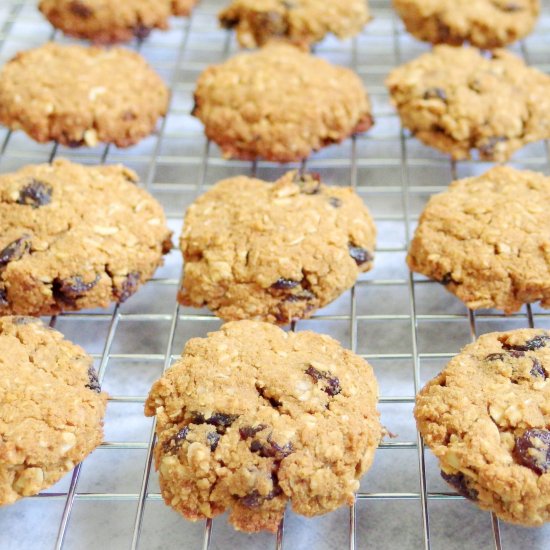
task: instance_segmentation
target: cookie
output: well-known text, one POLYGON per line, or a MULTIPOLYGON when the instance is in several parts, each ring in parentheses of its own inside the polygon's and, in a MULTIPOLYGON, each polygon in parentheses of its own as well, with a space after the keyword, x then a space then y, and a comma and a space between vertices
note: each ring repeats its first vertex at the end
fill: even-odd
POLYGON ((393 0, 393 4, 397 12, 402 19, 408 32, 418 39, 436 44, 460 45, 466 42, 483 49, 491 49, 501 47, 514 42, 528 35, 535 25, 540 9, 539 0, 393 0))
POLYGON ((419 430, 425 442, 439 460, 443 478, 463 496, 475 502, 483 509, 492 510, 503 520, 528 526, 537 526, 550 521, 550 509, 548 505, 550 488, 550 331, 523 329, 508 332, 485 334, 474 343, 467 346, 445 368, 441 373, 427 384, 418 395, 414 412, 419 430))
POLYGON ((13 503, 23 497, 33 495, 54 484, 97 447, 103 440, 103 424, 107 395, 101 391, 91 358, 78 346, 64 339, 62 334, 44 325, 40 320, 26 317, 0 317, 0 506, 13 503))
POLYGON ((188 342, 181 358, 153 385, 145 406, 146 416, 156 415, 157 442, 154 453, 163 497, 166 503, 191 520, 211 518, 228 510, 230 522, 239 530, 250 532, 266 530, 275 532, 289 501, 295 513, 307 516, 319 515, 353 502, 360 478, 370 466, 381 435, 377 406, 378 388, 372 369, 363 359, 344 349, 332 338, 311 332, 287 333, 270 324, 251 321, 239 321, 224 325, 221 330, 188 342))
POLYGON ((510 314, 520 309, 524 303, 541 302, 542 307, 550 308, 550 219, 547 214, 550 207, 550 178, 534 172, 517 170, 506 167, 497 167, 480 176, 453 182, 447 191, 432 197, 423 211, 407 257, 409 268, 439 281, 471 309, 496 308, 510 314))
POLYGON ((161 207, 153 197, 135 185, 137 174, 121 166, 87 167, 58 159, 53 165, 28 166, 14 173, 0 176, 0 315, 51 315, 64 311, 107 306, 112 302, 123 302, 151 277, 171 246, 169 230, 161 207))
POLYGON ((39 8, 52 25, 66 34, 78 38, 89 39, 98 44, 107 44, 128 41, 135 37, 139 39, 145 39, 153 29, 166 29, 168 25, 168 19, 172 14, 179 15, 188 15, 197 0, 125 0, 117 3, 110 0, 41 0, 39 8))
POLYGON ((424 143, 451 155, 454 160, 469 159, 471 149, 477 149, 480 158, 486 160, 505 161, 518 149, 529 143, 550 137, 550 76, 527 66, 517 57, 503 50, 497 50, 485 56, 472 47, 455 48, 450 46, 437 46, 432 51, 392 71, 386 82, 393 102, 397 108, 403 125, 424 143))
POLYGON ((0 123, 13 130, 22 129, 32 138, 39 142, 54 140, 63 145, 74 147, 82 145, 93 147, 101 142, 114 144, 120 147, 127 147, 136 143, 153 132, 158 119, 166 114, 170 94, 164 83, 140 55, 125 49, 115 48, 108 50, 93 47, 69 46, 49 43, 38 48, 19 53, 3 67, 0 73, 0 123))
POLYGON ((376 230, 368 210, 360 198, 351 188, 326 186, 314 175, 299 176, 296 172, 289 172, 274 184, 242 176, 221 181, 194 202, 187 211, 180 243, 184 258, 184 276, 178 297, 181 304, 197 307, 207 306, 224 320, 255 319, 281 324, 311 316, 315 310, 329 303, 354 284, 359 274, 372 269, 376 230))
POLYGON ((289 41, 297 45, 307 46, 320 41, 328 34, 333 34, 342 39, 357 35, 370 19, 367 2, 363 0, 232 0, 228 7, 220 12, 219 19, 222 27, 229 29, 236 28, 238 42, 244 47, 251 48, 263 45, 273 39, 289 41))
POLYGON ((200 76, 197 83, 193 113, 204 123, 206 136, 219 145, 225 156, 248 160, 259 158, 280 162, 299 161, 318 149, 340 141, 356 133, 366 131, 373 124, 369 100, 360 78, 349 69, 335 66, 287 44, 273 43, 256 52, 238 54, 222 64, 208 67, 200 76))

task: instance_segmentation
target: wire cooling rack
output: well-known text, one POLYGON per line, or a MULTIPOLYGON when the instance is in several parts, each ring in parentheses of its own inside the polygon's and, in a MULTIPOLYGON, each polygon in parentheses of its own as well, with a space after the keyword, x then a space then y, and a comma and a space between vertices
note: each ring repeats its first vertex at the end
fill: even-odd
MULTIPOLYGON (((154 421, 143 417, 143 402, 151 384, 178 356, 186 341, 220 327, 220 321, 207 312, 178 307, 175 300, 181 268, 180 252, 174 250, 153 280, 122 306, 63 315, 46 321, 93 354, 104 389, 110 394, 103 444, 67 477, 43 493, 0 510, 0 548, 14 550, 52 548, 224 549, 235 545, 247 549, 273 548, 333 550, 343 548, 541 549, 550 547, 550 528, 524 529, 503 523, 454 494, 439 478, 436 461, 424 450, 414 425, 412 410, 415 392, 461 348, 480 333, 530 326, 550 328, 550 313, 533 306, 507 318, 494 311, 469 312, 439 285, 408 272, 404 262, 408 242, 421 209, 430 195, 443 190, 452 179, 482 173, 491 165, 477 161, 450 163, 448 158, 422 145, 401 129, 382 82, 389 69, 429 49, 406 34, 387 1, 370 1, 375 19, 359 37, 342 43, 330 38, 316 47, 316 54, 357 71, 367 85, 373 102, 376 125, 369 133, 315 154, 301 167, 319 172, 328 183, 354 186, 373 212, 380 233, 375 269, 362 276, 354 288, 309 320, 296 323, 295 330, 309 329, 330 334, 371 362, 380 383, 382 422, 398 436, 381 444, 373 467, 363 480, 354 506, 314 519, 300 518, 288 510, 276 536, 235 533, 223 517, 197 524, 185 521, 162 502, 152 462, 154 421)), ((232 34, 218 29, 215 15, 224 2, 204 0, 189 19, 174 19, 168 32, 154 32, 147 42, 130 45, 142 53, 170 85, 173 95, 171 107, 157 134, 128 150, 105 147, 72 150, 54 145, 38 145, 19 132, 0 131, 0 170, 4 173, 30 163, 47 162, 60 155, 86 164, 122 162, 139 172, 143 183, 164 206, 177 237, 185 207, 200 193, 221 178, 243 173, 273 180, 292 166, 224 160, 216 146, 205 140, 200 123, 190 116, 195 77, 209 64, 220 62, 239 49, 232 34)), ((42 20, 34 1, 4 0, 0 6, 0 62, 4 62, 17 52, 51 40, 70 42, 42 20)), ((550 2, 545 0, 540 23, 531 37, 511 48, 533 65, 550 73, 550 2)), ((550 173, 550 149, 543 141, 526 147, 515 155, 514 165, 550 173)))

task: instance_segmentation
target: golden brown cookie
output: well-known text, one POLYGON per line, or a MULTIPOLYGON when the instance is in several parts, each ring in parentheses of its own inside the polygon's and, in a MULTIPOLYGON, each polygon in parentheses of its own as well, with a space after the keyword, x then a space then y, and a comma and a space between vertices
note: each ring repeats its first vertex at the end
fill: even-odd
POLYGON ((491 49, 504 46, 522 38, 530 33, 537 19, 540 9, 540 0, 393 0, 393 4, 409 32, 418 39, 437 44, 461 45, 466 42, 483 49, 491 49))
POLYGON ((251 160, 258 158, 281 162, 289 162, 303 159, 322 147, 339 142, 356 133, 365 131, 373 124, 369 99, 360 78, 349 69, 335 66, 287 44, 273 43, 256 52, 238 54, 222 64, 208 67, 199 77, 196 88, 194 114, 204 123, 206 136, 219 145, 225 156, 251 160))
POLYGON ((538 173, 497 166, 481 176, 459 180, 451 184, 448 191, 432 197, 422 213, 407 259, 410 269, 438 280, 472 309, 487 308, 501 309, 510 314, 520 309, 524 303, 541 302, 542 307, 550 308, 550 218, 548 214, 550 207, 550 178, 538 173))
POLYGON ((184 258, 184 276, 179 297, 181 304, 197 307, 207 306, 224 320, 254 319, 284 324, 296 319, 308 317, 317 309, 326 305, 354 284, 358 275, 372 268, 376 230, 368 210, 360 198, 351 188, 326 186, 314 175, 299 176, 296 172, 289 172, 274 184, 242 176, 221 181, 192 204, 187 212, 180 244, 184 258))
POLYGON ((104 49, 92 47, 70 46, 49 43, 40 47, 19 53, 5 65, 0 73, 0 123, 13 130, 21 129, 38 142, 56 141, 63 145, 74 147, 84 145, 92 147, 101 142, 114 144, 120 147, 127 147, 136 143, 153 132, 159 118, 165 115, 168 106, 169 92, 164 83, 140 55, 122 48, 104 49))
POLYGON ((12 503, 23 497, 33 495, 54 484, 100 444, 103 437, 103 424, 107 395, 101 391, 91 358, 79 347, 64 339, 62 334, 44 325, 40 320, 26 317, 0 317, 0 506, 12 503))
POLYGON ((453 159, 460 160, 470 158, 470 150, 477 149, 481 158, 486 160, 505 161, 518 149, 529 143, 550 137, 550 76, 527 66, 521 59, 503 50, 497 50, 485 56, 476 49, 469 47, 456 48, 448 46, 437 46, 430 52, 392 71, 386 82, 393 102, 397 108, 403 125, 424 143, 451 155, 453 159))
POLYGON ((52 25, 67 34, 79 38, 89 39, 98 44, 107 44, 128 41, 135 37, 142 39, 146 38, 153 29, 166 29, 168 25, 168 19, 172 14, 179 15, 188 15, 197 0, 123 0, 116 2, 109 0, 40 0, 39 8, 52 25))
POLYGON ((509 332, 485 334, 474 343, 467 346, 445 368, 439 375, 427 384, 417 397, 415 411, 418 428, 425 442, 440 461, 442 477, 462 495, 478 504, 481 508, 494 511, 501 519, 527 526, 538 526, 550 520, 549 496, 550 492, 550 353, 550 331, 524 329, 509 332))
POLYGON ((111 301, 123 302, 151 277, 171 246, 169 230, 160 204, 148 193, 135 185, 137 178, 135 173, 121 166, 87 167, 58 159, 51 165, 28 166, 14 173, 0 176, 0 314, 41 315, 56 314, 62 311, 108 306, 111 301))
POLYGON ((328 34, 333 34, 342 39, 357 35, 371 18, 366 0, 233 0, 218 16, 223 28, 236 28, 238 42, 244 47, 251 48, 263 45, 273 39, 289 41, 297 45, 307 46, 320 41, 328 34))
POLYGON ((157 415, 155 459, 164 501, 190 520, 214 517, 228 510, 230 522, 239 530, 250 532, 263 530, 276 531, 288 501, 296 513, 308 516, 323 514, 345 504, 352 504, 361 477, 370 466, 381 435, 377 406, 378 388, 372 369, 363 359, 344 349, 332 338, 311 332, 287 333, 268 323, 241 321, 227 324, 206 338, 194 338, 187 343, 181 359, 154 384, 145 405, 146 416, 157 415))

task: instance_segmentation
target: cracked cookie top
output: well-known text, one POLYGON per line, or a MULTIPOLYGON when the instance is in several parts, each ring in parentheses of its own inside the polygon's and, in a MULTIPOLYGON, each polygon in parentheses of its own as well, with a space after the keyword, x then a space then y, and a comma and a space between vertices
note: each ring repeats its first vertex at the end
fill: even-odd
POLYGON ((100 389, 92 360, 81 348, 64 339, 60 333, 46 326, 37 318, 0 316, 0 505, 10 504, 23 497, 33 495, 54 484, 101 443, 103 435, 102 424, 107 397, 100 389))
POLYGON ((223 28, 236 28, 238 42, 244 47, 251 48, 263 45, 273 39, 289 41, 297 45, 308 46, 323 39, 330 32, 340 38, 345 38, 358 34, 371 17, 365 0, 232 0, 228 7, 220 12, 219 19, 223 28))
POLYGON ((376 229, 368 211, 361 199, 351 188, 324 185, 317 176, 290 172, 273 184, 243 176, 221 181, 194 202, 187 211, 180 243, 184 258, 184 277, 179 299, 182 304, 198 307, 207 306, 224 320, 253 319, 285 324, 293 320, 310 316, 314 311, 330 302, 353 285, 358 275, 372 268, 376 229))
POLYGON ((93 147, 101 143, 112 143, 120 147, 127 147, 136 143, 153 132, 159 118, 165 114, 168 106, 169 92, 162 80, 139 54, 122 48, 106 49, 73 45, 62 45, 50 42, 37 48, 18 53, 14 58, 4 65, 0 73, 0 122, 12 130, 22 129, 32 138, 39 142, 54 140, 63 145, 74 147, 84 145, 93 147))
POLYGON ((323 147, 339 142, 354 134, 368 130, 373 123, 369 98, 360 78, 350 69, 334 65, 285 43, 272 43, 257 51, 238 54, 221 64, 210 66, 199 76, 196 87, 193 114, 204 123, 206 136, 219 145, 226 157, 252 160, 259 158, 279 162, 289 162, 301 160, 323 147))
POLYGON ((154 384, 145 405, 146 415, 157 415, 155 458, 164 500, 190 520, 212 517, 229 510, 229 520, 237 529, 250 532, 265 530, 276 531, 288 501, 297 513, 308 516, 318 515, 353 502, 353 494, 359 487, 359 479, 370 465, 382 433, 376 408, 378 396, 377 384, 370 365, 329 337, 310 332, 288 333, 270 324, 250 321, 226 323, 220 331, 188 341, 181 359, 154 384))
POLYGON ((470 158, 471 150, 477 150, 481 159, 505 161, 518 149, 529 143, 550 137, 550 76, 526 65, 520 58, 503 50, 498 50, 486 55, 471 47, 456 48, 449 46, 437 46, 431 51, 392 71, 386 81, 392 100, 398 111, 403 125, 424 143, 451 155, 456 160, 470 158))
POLYGON ((66 34, 79 38, 89 39, 98 44, 108 44, 128 41, 135 37, 139 39, 145 39, 153 29, 166 29, 168 25, 168 18, 172 15, 188 15, 197 0, 125 0, 118 2, 110 0, 41 0, 39 4, 40 10, 53 26, 61 30, 66 34))
POLYGON ((541 301, 542 307, 550 307, 550 219, 547 214, 550 204, 550 178, 538 173, 497 166, 481 176, 455 181, 446 192, 431 197, 420 218, 419 223, 406 260, 410 269, 437 280, 458 297, 471 309, 498 308, 509 314, 520 309, 524 303, 541 301))
POLYGON ((445 368, 439 375, 427 384, 417 397, 415 416, 423 439, 440 461, 443 478, 462 495, 474 501, 482 508, 492 510, 504 520, 531 526, 540 525, 550 520, 548 497, 550 487, 550 331, 535 329, 523 329, 514 331, 482 335, 476 342, 465 347, 445 368))
POLYGON ((137 178, 135 173, 121 166, 87 167, 58 159, 51 165, 28 166, 14 173, 0 176, 0 314, 39 315, 55 314, 62 311, 108 306, 111 301, 122 302, 135 292, 140 285, 148 280, 162 261, 162 257, 171 247, 169 230, 161 206, 150 194, 136 186, 137 178))
POLYGON ((483 49, 490 49, 504 46, 522 38, 531 32, 540 11, 540 0, 393 0, 393 4, 409 32, 418 39, 438 44, 460 45, 466 42, 483 49))

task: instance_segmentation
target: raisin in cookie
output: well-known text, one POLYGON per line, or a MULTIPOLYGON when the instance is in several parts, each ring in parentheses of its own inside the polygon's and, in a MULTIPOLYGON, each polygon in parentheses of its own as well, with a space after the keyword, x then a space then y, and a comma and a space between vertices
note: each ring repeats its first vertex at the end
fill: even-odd
POLYGON ((527 66, 517 57, 503 50, 495 50, 488 58, 472 47, 455 48, 450 46, 437 46, 432 51, 392 71, 386 82, 403 124, 422 142, 449 154, 457 160, 470 158, 470 150, 477 149, 481 158, 488 160, 505 161, 518 149, 529 143, 550 137, 550 76, 527 66))
POLYGON ((91 358, 79 347, 64 339, 62 334, 45 326, 40 320, 26 317, 0 317, 0 506, 12 503, 23 497, 36 494, 55 483, 101 443, 103 436, 102 428, 107 396, 101 392, 91 358))
POLYGON ((240 321, 227 324, 206 338, 194 338, 187 343, 181 359, 153 386, 145 405, 146 416, 157 415, 155 459, 164 501, 190 520, 213 517, 229 509, 229 521, 239 530, 250 532, 262 530, 276 531, 288 501, 296 513, 308 516, 323 514, 345 504, 352 504, 361 477, 370 466, 382 433, 376 405, 378 394, 377 383, 370 365, 329 337, 310 332, 288 333, 270 324, 250 321, 240 321))
POLYGON ((168 19, 172 14, 179 15, 188 15, 196 0, 125 0, 117 2, 110 0, 40 0, 39 9, 55 28, 62 30, 65 34, 79 38, 89 39, 98 44, 108 44, 128 41, 135 37, 139 39, 145 39, 153 29, 166 29, 168 25, 168 19))
POLYGON ((550 206, 550 178, 534 172, 517 170, 506 167, 496 167, 483 175, 453 182, 447 191, 431 198, 421 216, 407 259, 410 269, 438 280, 472 309, 487 308, 501 309, 510 314, 520 309, 524 303, 540 301, 543 308, 550 308, 550 220, 548 213, 550 206))
POLYGON ((289 162, 303 159, 322 147, 339 142, 351 135, 365 131, 372 125, 369 100, 360 78, 349 69, 335 66, 287 44, 273 43, 254 53, 240 53, 222 64, 208 67, 199 77, 195 93, 195 107, 192 113, 204 123, 206 136, 219 145, 225 156, 251 160, 258 158, 281 162, 289 162))
POLYGON ((82 145, 95 146, 100 142, 112 143, 120 147, 127 147, 136 143, 154 131, 158 118, 165 115, 168 105, 169 93, 164 83, 140 55, 125 49, 115 48, 108 50, 93 47, 69 46, 49 43, 38 48, 19 53, 5 65, 0 73, 0 123, 13 130, 21 129, 38 142, 56 141, 63 145, 74 147, 82 145))
POLYGON ((136 186, 137 174, 121 166, 86 167, 59 160, 52 165, 28 166, 14 173, 0 176, 0 314, 41 315, 56 314, 62 311, 108 306, 111 301, 122 302, 134 293, 141 284, 147 281, 162 262, 162 255, 169 250, 171 233, 167 226, 162 208, 152 196, 136 186))
POLYGON ((483 49, 490 49, 504 46, 522 38, 530 33, 539 15, 540 5, 539 0, 393 0, 393 4, 409 32, 418 39, 437 44, 441 43, 453 45, 460 45, 466 42, 483 49))
POLYGON ((353 285, 358 275, 372 268, 376 230, 367 208, 357 194, 350 188, 326 186, 310 174, 302 177, 291 171, 274 184, 243 176, 221 181, 191 205, 186 214, 181 243, 184 260, 184 276, 179 298, 181 304, 199 307, 207 306, 224 320, 254 319, 284 324, 296 319, 308 317, 317 309, 329 303, 353 285))
POLYGON ((244 47, 251 48, 263 45, 272 39, 289 41, 297 45, 307 46, 322 40, 329 32, 340 38, 346 38, 358 34, 370 18, 367 2, 363 0, 233 0, 219 15, 220 24, 225 28, 236 28, 238 42, 244 47))
POLYGON ((442 477, 462 495, 476 502, 481 508, 493 511, 504 520, 528 526, 536 526, 550 521, 550 509, 548 505, 550 490, 550 360, 550 332, 531 329, 523 329, 509 332, 486 334, 462 350, 439 375, 427 384, 417 397, 415 411, 418 428, 425 442, 440 461, 442 477))

